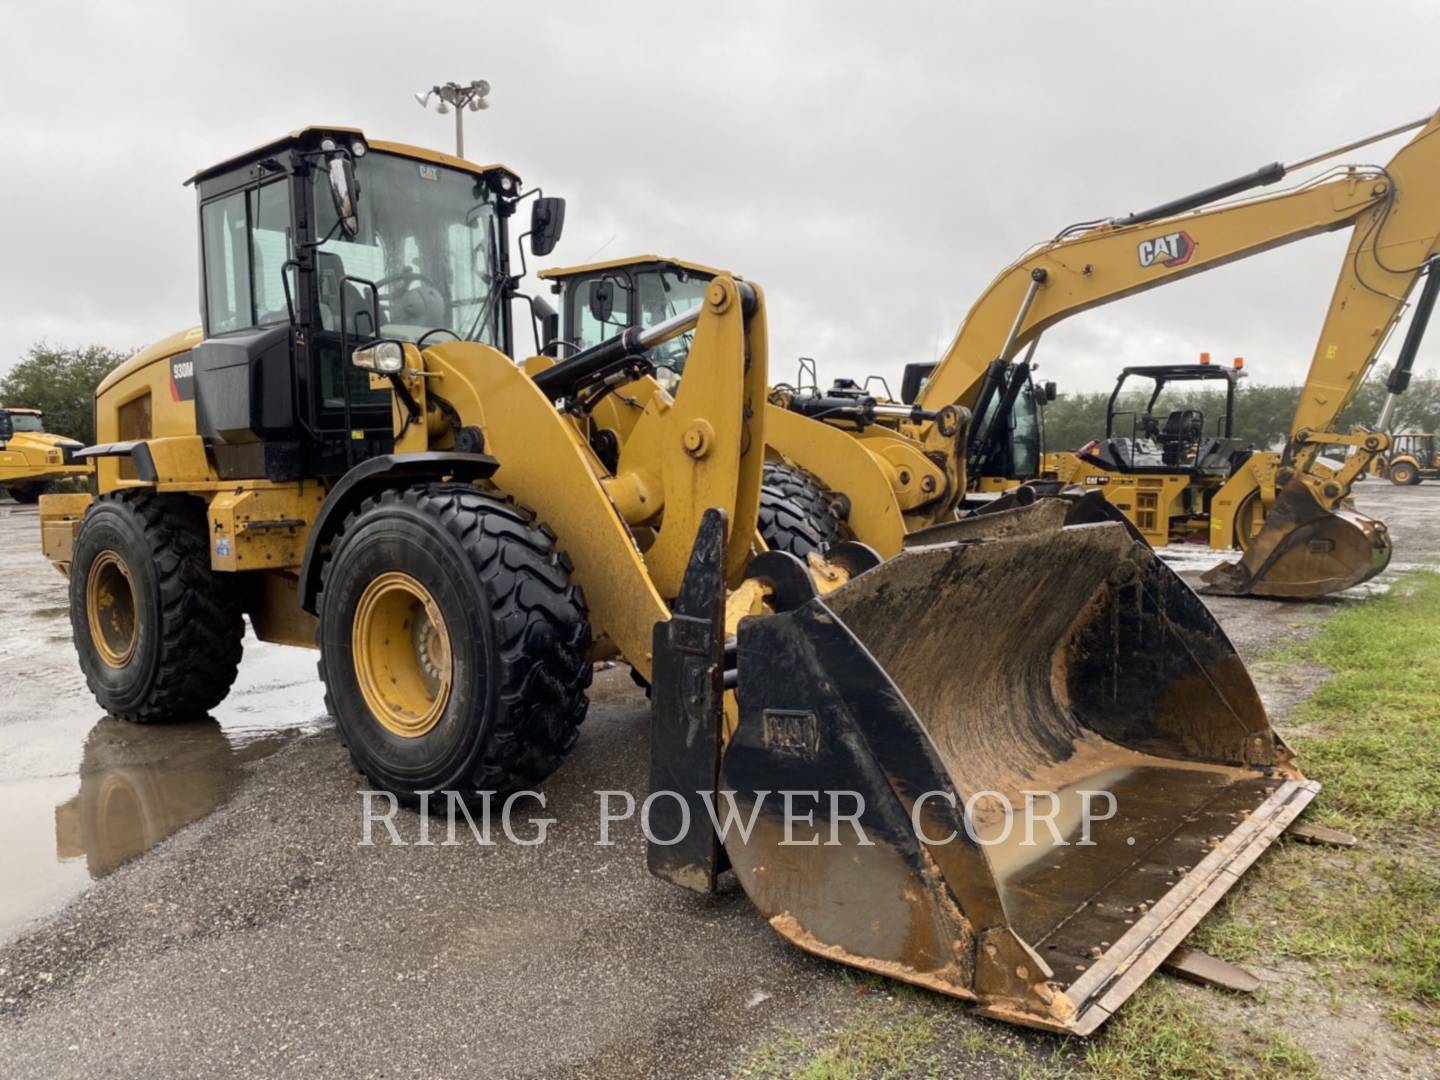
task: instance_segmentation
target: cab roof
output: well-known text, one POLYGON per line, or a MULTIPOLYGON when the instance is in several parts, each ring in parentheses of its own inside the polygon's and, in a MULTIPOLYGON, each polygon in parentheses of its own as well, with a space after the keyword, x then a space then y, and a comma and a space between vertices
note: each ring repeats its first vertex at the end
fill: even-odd
POLYGON ((24 407, 2 407, 0 410, 8 414, 41 416, 44 413, 40 409, 24 407))
POLYGON ((1214 379, 1224 379, 1233 382, 1244 375, 1244 370, 1221 364, 1186 363, 1180 364, 1133 366, 1122 368, 1121 381, 1130 375, 1170 381, 1214 379))
POLYGON ((186 183, 192 184, 227 171, 247 161, 280 151, 297 144, 315 142, 327 135, 350 139, 358 137, 370 149, 437 164, 479 175, 500 171, 516 176, 513 170, 500 163, 481 165, 442 152, 395 142, 368 139, 361 129, 342 125, 309 125, 230 157, 218 163, 198 170, 186 183))
POLYGON ((691 261, 652 254, 642 254, 593 263, 542 269, 536 275, 545 280, 562 280, 587 273, 650 264, 659 264, 677 267, 692 272, 712 277, 723 275, 730 272, 691 261))

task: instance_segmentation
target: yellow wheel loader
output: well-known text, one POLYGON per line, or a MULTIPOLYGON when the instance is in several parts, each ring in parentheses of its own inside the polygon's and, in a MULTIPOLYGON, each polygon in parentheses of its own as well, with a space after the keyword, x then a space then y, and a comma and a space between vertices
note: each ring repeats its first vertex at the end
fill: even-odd
MULTIPOLYGON (((618 656, 652 683, 651 776, 651 872, 689 889, 712 891, 727 866, 776 932, 812 953, 954 995, 1008 1021, 1085 1035, 1109 1017, 1316 794, 1265 715, 1240 657, 1195 595, 1119 524, 1064 526, 1064 507, 1046 501, 917 533, 892 559, 854 542, 802 560, 757 536, 768 420, 765 300, 759 286, 719 274, 686 311, 556 356, 511 361, 509 223, 526 197, 514 173, 336 128, 308 128, 198 173, 203 326, 146 349, 112 372, 95 395, 100 442, 77 455, 96 464, 99 495, 42 498, 42 544, 70 581, 71 624, 82 670, 103 709, 137 723, 200 715, 225 697, 241 660, 244 613, 261 639, 315 648, 339 734, 368 780, 412 802, 423 791, 503 791, 541 783, 577 741, 593 660, 618 656), (671 393, 656 375, 667 345, 691 334, 683 378, 671 393)), ((560 202, 535 200, 531 251, 549 252, 564 216, 560 202)))
MULTIPOLYGON (((873 397, 862 387, 838 384, 823 396, 814 390, 814 363, 801 359, 802 381, 808 376, 812 392, 803 394, 787 383, 773 386, 766 407, 767 450, 761 497, 760 533, 767 545, 803 557, 849 539, 858 539, 888 558, 900 552, 909 533, 934 522, 926 510, 938 500, 967 489, 965 463, 954 447, 964 440, 969 411, 951 406, 930 414, 873 397), (937 420, 935 428, 920 442, 876 421, 879 417, 937 420)), ((561 300, 545 334, 544 352, 555 354, 593 346, 607 335, 629 327, 647 327, 693 306, 709 280, 725 272, 699 263, 649 254, 541 271, 561 300)), ((1040 450, 1034 394, 1046 388, 1026 386, 1027 413, 1017 407, 1014 438, 986 476, 971 476, 968 482, 988 491, 1017 486, 1018 479, 996 484, 999 474, 1030 479, 1040 450)), ((670 388, 676 386, 685 367, 689 342, 680 338, 656 358, 657 377, 670 388)), ((1097 512, 1094 499, 1071 518, 1081 520, 1097 512)))
POLYGON ((0 412, 0 489, 6 490, 17 503, 34 504, 61 479, 89 474, 88 466, 72 461, 73 452, 81 447, 80 441, 44 432, 43 415, 40 410, 27 408, 2 408, 0 412))

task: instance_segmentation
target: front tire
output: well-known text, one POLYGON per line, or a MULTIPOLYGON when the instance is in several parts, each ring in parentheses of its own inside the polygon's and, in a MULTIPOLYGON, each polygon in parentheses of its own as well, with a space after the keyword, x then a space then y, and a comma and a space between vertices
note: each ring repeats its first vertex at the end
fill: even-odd
POLYGON ((507 792, 537 784, 557 768, 576 741, 588 704, 591 633, 580 589, 571 582, 568 560, 555 549, 554 537, 513 504, 466 484, 434 484, 387 491, 365 503, 344 525, 325 567, 318 601, 320 666, 329 708, 357 769, 376 785, 413 805, 424 791, 507 792))
POLYGON ((1390 468, 1389 477, 1393 483, 1399 486, 1412 486, 1419 483, 1419 472, 1411 462, 1402 461, 1393 464, 1390 468))
POLYGON ((209 567, 209 535, 204 504, 185 496, 129 491, 103 495, 88 509, 76 539, 69 577, 71 625, 81 667, 97 702, 114 716, 136 723, 202 718, 227 695, 236 675, 243 648, 244 625, 240 607, 226 581, 209 567))
POLYGON ((764 464, 759 515, 759 532, 769 549, 784 551, 803 559, 812 552, 823 554, 836 544, 854 537, 845 520, 846 509, 843 496, 837 496, 810 474, 796 467, 777 462, 768 462, 764 464))

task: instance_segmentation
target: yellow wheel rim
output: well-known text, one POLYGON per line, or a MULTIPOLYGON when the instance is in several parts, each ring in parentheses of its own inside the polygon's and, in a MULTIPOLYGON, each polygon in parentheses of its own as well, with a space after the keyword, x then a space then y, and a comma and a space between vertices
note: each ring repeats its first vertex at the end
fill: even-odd
POLYGON ((450 697, 453 671, 450 641, 443 617, 430 591, 408 574, 392 571, 375 578, 365 589, 357 605, 352 628, 352 655, 359 688, 371 712, 386 730, 400 737, 415 738, 428 733, 440 720, 450 697))
POLYGON ((1238 549, 1243 552, 1248 550, 1250 543, 1263 527, 1265 519, 1264 505, 1257 491, 1245 498, 1237 509, 1235 519, 1235 539, 1238 549))
POLYGON ((119 554, 108 550, 100 553, 91 565, 86 583, 86 606, 90 637, 101 660, 111 668, 123 668, 133 656, 138 640, 137 606, 134 585, 129 568, 119 554))

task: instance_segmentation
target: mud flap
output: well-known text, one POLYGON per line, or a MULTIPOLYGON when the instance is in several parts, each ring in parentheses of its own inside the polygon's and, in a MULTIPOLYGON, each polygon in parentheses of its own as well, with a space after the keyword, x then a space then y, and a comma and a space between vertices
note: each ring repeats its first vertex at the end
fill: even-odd
POLYGON ((1013 532, 997 539, 915 545, 825 596, 809 596, 788 611, 744 619, 738 632, 738 727, 722 756, 719 787, 733 793, 737 814, 722 841, 741 885, 777 932, 812 953, 973 1001, 987 1014, 1025 1025, 1080 1034, 1092 1032, 1133 992, 1316 793, 1268 722, 1249 675, 1223 632, 1188 586, 1116 523, 1013 532))
POLYGON ((1367 581, 1382 572, 1391 560, 1392 546, 1385 524, 1351 509, 1326 510, 1304 482, 1296 478, 1282 488, 1261 529, 1237 562, 1220 564, 1204 574, 1205 592, 1214 594, 1301 598, 1331 594, 1367 581))

